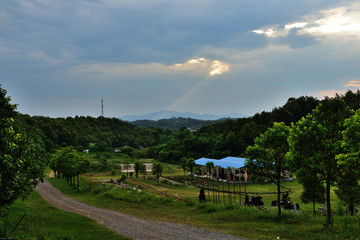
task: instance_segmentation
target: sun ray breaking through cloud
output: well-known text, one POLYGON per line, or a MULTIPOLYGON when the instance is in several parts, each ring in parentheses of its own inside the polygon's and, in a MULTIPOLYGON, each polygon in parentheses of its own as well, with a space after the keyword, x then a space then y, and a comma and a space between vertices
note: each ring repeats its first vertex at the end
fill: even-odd
POLYGON ((305 21, 295 22, 287 24, 283 27, 277 26, 269 26, 259 29, 252 30, 252 32, 272 38, 283 37, 289 34, 292 29, 299 29, 299 34, 322 35, 336 34, 340 33, 344 33, 352 35, 360 35, 360 3, 354 3, 352 4, 338 7, 320 11, 316 14, 309 15, 304 17, 305 21))
MULTIPOLYGON (((204 64, 208 66, 207 69, 209 70, 208 75, 208 77, 207 77, 198 83, 184 94, 173 102, 167 109, 170 110, 176 109, 180 107, 181 106, 187 105, 191 103, 191 97, 193 94, 195 92, 206 84, 209 80, 226 72, 230 70, 230 65, 224 62, 217 60, 210 60, 203 58, 195 58, 188 61, 187 61, 185 65, 192 64, 204 64)), ((179 66, 177 67, 183 67, 183 65, 176 64, 179 66)))

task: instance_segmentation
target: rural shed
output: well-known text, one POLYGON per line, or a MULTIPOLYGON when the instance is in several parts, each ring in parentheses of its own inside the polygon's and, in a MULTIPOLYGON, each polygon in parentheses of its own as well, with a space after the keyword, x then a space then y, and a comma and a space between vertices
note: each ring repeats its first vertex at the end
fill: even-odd
POLYGON ((233 157, 230 156, 219 160, 206 158, 202 158, 195 160, 195 162, 198 166, 199 165, 205 166, 207 162, 213 162, 214 166, 219 166, 222 168, 235 167, 233 168, 237 169, 245 167, 245 163, 246 159, 243 158, 233 157))

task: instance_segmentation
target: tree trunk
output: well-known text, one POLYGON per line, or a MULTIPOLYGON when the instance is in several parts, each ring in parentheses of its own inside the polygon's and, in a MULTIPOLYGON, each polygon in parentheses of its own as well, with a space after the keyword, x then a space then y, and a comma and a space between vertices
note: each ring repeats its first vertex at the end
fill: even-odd
POLYGON ((349 206, 349 209, 352 217, 354 214, 354 205, 352 201, 349 206))
POLYGON ((328 180, 326 180, 326 194, 327 210, 327 220, 326 225, 328 226, 332 225, 332 220, 331 205, 330 192, 331 194, 330 187, 330 181, 328 180))
POLYGON ((79 193, 79 175, 77 175, 77 190, 79 193))
POLYGON ((277 193, 278 191, 277 195, 278 211, 278 215, 281 216, 281 211, 280 196, 280 191, 281 193, 280 184, 280 172, 278 172, 277 175, 277 193))
POLYGON ((315 217, 316 213, 315 201, 315 199, 313 202, 313 214, 315 217))

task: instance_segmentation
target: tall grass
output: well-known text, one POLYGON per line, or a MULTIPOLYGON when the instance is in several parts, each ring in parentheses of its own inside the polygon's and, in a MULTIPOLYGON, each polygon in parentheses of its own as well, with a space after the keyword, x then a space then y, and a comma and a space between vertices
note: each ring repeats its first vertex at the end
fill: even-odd
POLYGON ((0 220, 0 238, 5 236, 22 240, 75 240, 82 239, 87 240, 108 239, 112 240, 119 239, 130 239, 117 234, 96 223, 96 221, 76 214, 60 210, 47 203, 37 192, 33 192, 25 201, 18 200, 12 207, 7 218, 0 220), (14 232, 11 235, 10 233, 25 213, 26 215, 14 232))

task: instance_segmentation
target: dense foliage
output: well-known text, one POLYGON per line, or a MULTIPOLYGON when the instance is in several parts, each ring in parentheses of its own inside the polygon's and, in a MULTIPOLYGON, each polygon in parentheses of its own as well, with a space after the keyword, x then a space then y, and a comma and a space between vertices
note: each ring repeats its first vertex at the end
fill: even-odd
POLYGON ((305 118, 301 119, 297 124, 292 127, 289 140, 290 146, 289 156, 295 169, 303 171, 308 170, 319 176, 319 178, 325 182, 326 186, 326 201, 328 220, 328 224, 331 224, 331 218, 332 214, 331 210, 330 193, 330 186, 336 182, 343 168, 336 156, 342 153, 341 145, 342 133, 345 129, 344 122, 346 118, 350 117, 350 112, 344 100, 338 96, 331 99, 327 98, 310 114, 305 118))
POLYGON ((289 133, 290 129, 282 122, 280 123, 274 123, 273 127, 269 128, 265 133, 256 138, 254 146, 249 146, 246 151, 246 156, 250 159, 246 162, 250 172, 255 175, 264 177, 271 181, 276 182, 277 186, 277 196, 278 214, 281 215, 280 195, 281 193, 280 186, 280 182, 282 175, 287 168, 287 162, 286 155, 289 149, 288 138, 289 133))
POLYGON ((16 105, 10 103, 10 98, 6 95, 6 91, 0 87, 0 216, 6 213, 7 208, 18 198, 26 198, 42 178, 45 164, 43 157, 43 152, 41 147, 35 140, 30 138, 25 134, 21 134, 14 126, 14 121, 16 105))
POLYGON ((80 154, 71 146, 58 150, 52 156, 49 165, 50 168, 54 171, 55 175, 60 176, 64 178, 75 187, 75 177, 77 177, 77 188, 79 191, 79 175, 87 172, 90 168, 90 161, 84 158, 84 156, 80 154))
POLYGON ((177 118, 165 119, 161 119, 156 121, 152 120, 138 120, 131 122, 132 124, 143 127, 152 127, 176 130, 182 127, 190 128, 192 130, 197 130, 204 126, 210 125, 219 122, 223 121, 226 119, 212 120, 204 120, 188 118, 179 117, 177 118))
POLYGON ((312 97, 300 97, 298 98, 290 98, 284 106, 273 109, 271 112, 263 112, 248 118, 228 119, 208 126, 204 126, 195 132, 189 131, 186 127, 181 128, 174 132, 174 137, 165 144, 152 147, 152 156, 163 162, 178 163, 182 157, 197 159, 203 157, 214 158, 218 159, 228 156, 243 156, 247 147, 254 144, 254 139, 264 132, 276 122, 284 122, 287 126, 292 122, 296 122, 309 113, 318 105, 319 101, 312 97))
POLYGON ((146 147, 160 144, 166 142, 172 131, 152 128, 141 128, 115 118, 108 118, 100 117, 96 118, 90 117, 83 117, 53 118, 38 116, 20 115, 16 118, 18 125, 22 127, 25 131, 38 136, 42 139, 46 146, 47 152, 53 152, 60 147, 75 146, 77 150, 83 150, 89 147, 93 143, 98 144, 99 149, 95 151, 101 151, 101 149, 121 147, 127 145, 133 147, 146 147))

